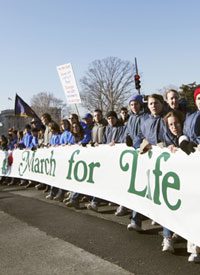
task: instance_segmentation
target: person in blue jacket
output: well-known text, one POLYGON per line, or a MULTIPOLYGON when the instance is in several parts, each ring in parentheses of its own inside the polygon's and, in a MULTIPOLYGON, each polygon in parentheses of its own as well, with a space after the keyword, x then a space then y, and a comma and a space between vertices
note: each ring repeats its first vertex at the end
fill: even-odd
POLYGON ((30 147, 32 150, 36 150, 38 147, 38 132, 39 132, 38 128, 33 128, 31 129, 32 139, 30 147))
POLYGON ((140 140, 141 143, 144 138, 150 145, 156 145, 162 142, 163 142, 164 132, 165 127, 163 119, 164 111, 164 100, 161 94, 153 94, 148 96, 147 102, 150 113, 147 113, 142 117, 141 122, 141 133, 137 136, 141 139, 140 140))
MULTIPOLYGON (((91 114, 89 113, 86 114, 83 119, 85 120, 85 122, 81 121, 79 121, 79 118, 77 114, 73 113, 69 116, 69 122, 70 120, 71 127, 70 131, 72 132, 74 131, 74 127, 76 127, 76 126, 80 128, 81 132, 83 131, 83 136, 80 141, 79 139, 79 144, 81 144, 84 146, 90 142, 91 140, 91 131, 93 124, 93 118, 91 114), (73 126, 74 122, 76 124, 75 126, 73 126)), ((79 137, 77 136, 80 134, 76 133, 75 134, 76 130, 74 133, 74 134, 70 136, 70 140, 69 144, 73 144, 77 142, 72 143, 70 142, 73 142, 73 135, 75 138, 75 136, 79 137)))
POLYGON ((31 133, 31 126, 28 124, 26 124, 24 128, 24 132, 23 130, 24 134, 21 142, 23 144, 24 148, 31 148, 31 145, 33 137, 31 133))
MULTIPOLYGON (((74 145, 72 144, 77 144, 81 145, 84 138, 84 132, 83 128, 80 123, 81 122, 73 122, 71 126, 70 131, 71 132, 69 136, 68 143, 69 144, 74 145)), ((85 144, 86 143, 82 144, 85 145, 85 144)))
POLYGON ((8 135, 8 146, 9 150, 14 150, 17 146, 18 139, 17 138, 17 130, 14 130, 12 127, 10 130, 9 128, 8 135))
MULTIPOLYGON (((127 146, 130 146, 136 149, 140 146, 140 140, 137 139, 138 133, 139 135, 140 129, 141 117, 142 117, 144 113, 143 108, 143 99, 142 95, 137 94, 133 94, 129 99, 129 106, 131 113, 127 122, 126 127, 124 138, 124 142, 126 142, 127 146)), ((115 213, 116 216, 122 216, 126 214, 127 214, 128 210, 127 208, 121 205, 120 205, 117 209, 115 213)), ((133 212, 132 219, 134 219, 135 212, 133 212)))
MULTIPOLYGON (((138 135, 134 138, 135 142, 133 143, 137 144, 137 148, 140 144, 140 150, 142 154, 151 148, 151 145, 156 145, 164 141, 164 133, 165 125, 163 120, 164 104, 164 100, 162 96, 158 94, 153 94, 148 96, 147 103, 150 113, 145 113, 145 114, 141 116, 140 125, 139 129, 138 130, 138 135)), ((139 213, 133 210, 130 224, 128 224, 127 228, 129 231, 133 230, 140 231, 142 230, 141 225, 142 227, 142 215, 139 213)))
POLYGON ((131 111, 131 114, 128 121, 126 128, 125 137, 125 141, 128 146, 131 146, 135 148, 135 149, 139 148, 140 144, 140 140, 138 140, 138 136, 140 132, 140 129, 141 119, 144 114, 143 107, 143 98, 141 95, 137 94, 134 95, 129 98, 129 107, 131 111))
MULTIPOLYGON (((80 123, 80 122, 76 121, 78 122, 73 121, 71 125, 71 135, 70 135, 68 144, 71 145, 73 145, 77 144, 81 146, 86 146, 87 144, 85 139, 84 138, 84 132, 83 128, 80 123)), ((69 201, 64 204, 68 207, 72 207, 79 208, 79 200, 82 195, 79 193, 75 192, 71 192, 70 196, 69 197, 69 201)), ((88 142, 90 141, 89 139, 88 142)))
POLYGON ((187 101, 183 98, 179 99, 179 94, 177 90, 173 89, 170 89, 165 92, 165 99, 167 104, 166 109, 166 111, 176 110, 181 112, 185 115, 190 112, 189 108, 187 106, 187 101))
MULTIPOLYGON (((36 150, 38 147, 38 128, 35 128, 31 127, 31 131, 32 139, 30 144, 28 148, 32 150, 36 150)), ((31 180, 28 180, 28 182, 26 186, 24 187, 27 188, 31 187, 35 185, 35 182, 31 180)))
MULTIPOLYGON (((164 113, 164 100, 162 96, 158 94, 154 94, 149 96, 148 97, 148 109, 150 110, 150 114, 146 114, 142 119, 141 126, 141 133, 140 138, 142 137, 146 140, 147 144, 147 146, 145 143, 144 147, 145 148, 141 148, 141 152, 145 152, 151 145, 157 145, 162 144, 162 147, 165 146, 166 136, 166 126, 163 119, 164 113)), ((166 228, 163 228, 163 246, 162 251, 167 251, 172 252, 174 251, 172 238, 173 232, 166 228)), ((141 146, 142 147, 142 143, 141 146)))
MULTIPOLYGON (((168 114, 165 118, 167 123, 165 125, 163 117, 163 109, 164 105, 163 103, 163 99, 161 95, 155 95, 155 94, 148 97, 148 107, 150 111, 150 114, 146 115, 144 119, 141 124, 141 132, 143 136, 147 141, 149 145, 157 145, 162 143, 162 146, 170 145, 179 146, 179 138, 182 134, 182 130, 183 118, 182 118, 175 113, 175 111, 168 114)), ((174 232, 164 227, 163 230, 163 236, 162 251, 165 252, 165 251, 174 252, 173 241, 172 237, 174 232)))
POLYGON ((50 146, 58 146, 60 143, 60 129, 59 125, 55 122, 50 122, 50 124, 48 126, 52 135, 50 139, 50 146))
POLYGON ((92 129, 94 125, 94 122, 92 114, 88 113, 86 113, 83 118, 84 121, 82 121, 80 122, 83 128, 84 132, 84 137, 82 141, 83 144, 87 144, 91 141, 92 135, 91 137, 92 133, 92 129))
MULTIPOLYGON (((31 133, 31 128, 30 124, 26 124, 24 128, 23 135, 23 137, 21 141, 19 142, 18 147, 22 149, 24 148, 27 149, 31 149, 31 146, 33 137, 31 133)), ((28 185, 28 181, 23 179, 21 179, 19 185, 22 186, 26 184, 27 185, 28 185)))
POLYGON ((62 119, 60 123, 61 134, 60 137, 60 145, 65 145, 69 143, 69 138, 71 134, 70 129, 70 122, 66 119, 62 119))
POLYGON ((117 114, 115 111, 109 111, 107 114, 107 118, 108 124, 105 128, 105 130, 103 136, 103 144, 120 143, 122 143, 124 139, 124 137, 125 127, 120 124, 117 114))
POLYGON ((177 110, 173 110, 169 112, 163 117, 166 126, 164 134, 164 145, 169 148, 171 152, 175 152, 176 150, 179 146, 179 139, 183 134, 184 115, 183 113, 177 110))
MULTIPOLYGON (((175 153, 180 146, 180 142, 179 140, 183 133, 183 126, 184 118, 183 114, 177 111, 170 111, 164 118, 165 124, 166 122, 167 129, 169 132, 166 136, 165 143, 168 148, 169 148, 171 152, 175 153)), ((187 244, 187 250, 190 254, 189 258, 188 256, 188 261, 191 262, 200 262, 200 248, 194 244, 188 241, 187 244)), ((172 233, 169 229, 163 228, 163 236, 168 235, 169 240, 164 238, 163 243, 163 251, 167 251, 171 250, 172 253, 174 251, 172 237, 172 233)), ((199 101, 199 108, 200 106, 200 88, 199 91, 196 91, 195 98, 195 103, 197 99, 197 101, 196 105, 198 106, 198 99, 199 101), (199 92, 199 99, 197 98, 198 94, 199 92)))
MULTIPOLYGON (((183 132, 184 115, 181 111, 175 110, 171 110, 173 111, 168 112, 163 119, 165 123, 166 126, 164 134, 164 146, 168 147, 171 152, 174 153, 178 150, 179 146, 179 138, 182 136, 183 132)), ((163 234, 162 251, 164 252, 166 251, 174 253, 174 245, 173 236, 177 235, 175 234, 170 230, 164 227, 163 228, 163 234)))

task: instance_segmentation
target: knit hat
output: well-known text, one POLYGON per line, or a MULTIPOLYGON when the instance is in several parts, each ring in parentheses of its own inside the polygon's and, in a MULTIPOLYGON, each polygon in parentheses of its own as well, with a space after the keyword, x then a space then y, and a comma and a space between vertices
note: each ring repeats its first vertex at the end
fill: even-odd
POLYGON ((200 87, 199 87, 195 89, 194 94, 194 101, 196 101, 196 98, 199 93, 200 95, 200 87))
POLYGON ((140 103, 142 106, 143 104, 143 99, 142 95, 136 94, 134 95, 132 95, 129 99, 129 105, 131 101, 136 101, 140 103))
POLYGON ((86 119, 93 118, 92 114, 88 113, 86 113, 83 118, 84 119, 86 119))

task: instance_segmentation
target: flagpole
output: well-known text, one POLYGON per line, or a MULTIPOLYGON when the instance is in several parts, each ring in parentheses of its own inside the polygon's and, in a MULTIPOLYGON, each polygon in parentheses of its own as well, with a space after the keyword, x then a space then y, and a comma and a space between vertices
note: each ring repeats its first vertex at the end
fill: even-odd
POLYGON ((75 104, 75 108, 78 115, 80 118, 80 115, 78 109, 77 104, 75 104))

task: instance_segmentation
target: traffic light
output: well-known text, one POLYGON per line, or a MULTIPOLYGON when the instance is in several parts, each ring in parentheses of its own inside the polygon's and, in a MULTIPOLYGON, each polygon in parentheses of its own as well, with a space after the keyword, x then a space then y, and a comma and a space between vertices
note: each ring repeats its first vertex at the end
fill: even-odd
POLYGON ((137 73, 134 77, 135 83, 135 87, 138 91, 141 87, 140 82, 140 77, 137 73))

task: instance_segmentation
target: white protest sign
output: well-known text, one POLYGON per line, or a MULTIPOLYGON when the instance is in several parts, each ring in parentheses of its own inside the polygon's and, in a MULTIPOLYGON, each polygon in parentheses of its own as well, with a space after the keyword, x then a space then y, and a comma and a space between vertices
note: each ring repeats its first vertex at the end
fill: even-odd
POLYGON ((80 96, 76 82, 72 67, 71 63, 67 63, 69 64, 65 64, 58 66, 57 67, 57 71, 66 96, 67 102, 69 104, 74 104, 81 103, 81 99, 80 96))

